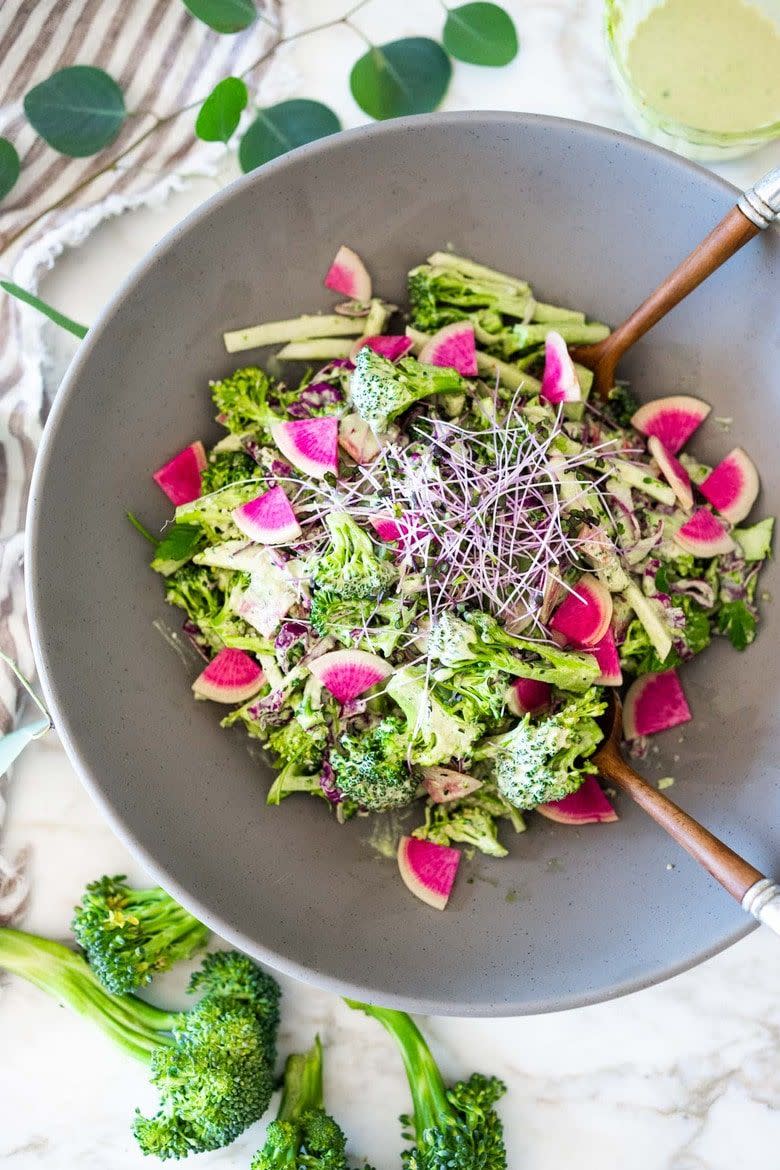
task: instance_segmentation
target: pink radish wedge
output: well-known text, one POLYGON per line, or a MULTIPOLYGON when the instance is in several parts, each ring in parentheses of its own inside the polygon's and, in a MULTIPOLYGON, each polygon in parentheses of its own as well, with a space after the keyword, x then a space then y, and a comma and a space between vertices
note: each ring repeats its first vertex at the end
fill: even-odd
POLYGON ((324 279, 324 285, 333 291, 363 303, 370 301, 372 294, 372 284, 370 276, 361 258, 349 247, 341 245, 324 279))
POLYGON ((380 540, 390 543, 400 540, 407 533, 407 528, 402 519, 386 514, 377 514, 368 517, 370 523, 380 540))
POLYGON ((711 407, 701 400, 690 396, 679 395, 657 399, 645 404, 636 411, 631 420, 635 429, 646 436, 656 436, 670 454, 677 455, 698 427, 710 413, 711 407))
POLYGON ((350 359, 354 360, 354 358, 360 349, 367 345, 375 352, 390 361, 395 362, 411 350, 413 343, 412 339, 404 335, 374 335, 372 336, 358 338, 350 351, 350 359))
POLYGON ((420 363, 452 368, 464 376, 474 376, 478 373, 474 329, 470 322, 455 322, 437 331, 422 347, 418 355, 420 363))
POLYGON ((604 636, 590 651, 598 664, 600 669, 600 674, 594 681, 594 685, 609 686, 620 686, 623 680, 619 656, 612 629, 608 629, 604 636))
POLYGON ((309 663, 311 674, 341 703, 346 703, 358 697, 379 683, 387 679, 393 672, 393 667, 382 657, 365 651, 344 649, 323 654, 309 663))
POLYGON ((604 793, 596 777, 591 775, 586 777, 581 786, 575 791, 561 800, 537 806, 536 811, 549 820, 568 825, 579 825, 595 823, 611 823, 618 820, 617 814, 604 793))
POLYGON ((263 671, 255 660, 248 654, 241 650, 230 648, 223 648, 209 663, 191 686, 196 697, 226 704, 245 702, 259 691, 264 681, 263 671))
POLYGON ((506 705, 513 714, 520 717, 526 714, 536 714, 548 708, 551 700, 551 687, 549 683, 526 678, 518 677, 513 680, 506 692, 506 705))
POLYGON ((446 846, 437 845, 429 841, 405 836, 399 841, 397 857, 400 874, 404 883, 413 894, 428 905, 439 910, 445 910, 456 877, 461 855, 459 850, 446 846))
POLYGON ((760 485, 757 471, 754 464, 744 450, 738 447, 731 451, 713 470, 699 486, 700 491, 722 516, 732 523, 739 523, 748 515, 757 497, 760 485))
POLYGON ((696 510, 693 514, 674 534, 674 541, 686 551, 698 557, 707 558, 733 551, 737 546, 722 523, 707 509, 702 507, 696 510))
POLYGON ((381 445, 368 423, 358 413, 351 413, 340 419, 338 431, 338 444, 357 464, 364 465, 372 462, 381 451, 381 445))
POLYGON ((338 441, 339 423, 335 417, 317 417, 276 423, 271 426, 271 435, 277 447, 289 462, 300 471, 315 478, 322 478, 329 473, 336 475, 338 471, 338 441))
POLYGON ((693 492, 689 475, 682 463, 674 455, 667 451, 660 439, 655 435, 651 435, 648 440, 648 450, 658 465, 662 475, 674 492, 677 499, 684 511, 688 512, 692 510, 694 502, 693 492))
POLYGON ((280 545, 293 543, 301 534, 301 528, 284 490, 281 486, 276 486, 233 510, 232 515, 234 522, 241 532, 254 542, 267 545, 280 545))
POLYGON ((627 740, 660 732, 690 721, 691 713, 676 671, 672 669, 659 673, 644 675, 634 681, 626 693, 623 709, 623 730, 627 740))
POLYGON ((566 641, 578 647, 593 647, 603 639, 609 627, 613 610, 612 596, 596 576, 583 574, 573 586, 573 592, 569 593, 554 612, 549 623, 550 629, 564 637, 566 641))
POLYGON ((430 766, 422 769, 423 779, 423 786, 432 802, 438 804, 446 803, 461 799, 469 795, 481 787, 481 782, 472 776, 439 766, 430 766))
POLYGON ((552 404, 579 401, 581 397, 581 389, 574 365, 563 337, 552 329, 547 335, 545 341, 545 360, 540 397, 552 404))
POLYGON ((153 479, 175 506, 186 504, 201 496, 201 471, 206 467, 207 459, 203 443, 198 440, 181 451, 155 473, 153 479))

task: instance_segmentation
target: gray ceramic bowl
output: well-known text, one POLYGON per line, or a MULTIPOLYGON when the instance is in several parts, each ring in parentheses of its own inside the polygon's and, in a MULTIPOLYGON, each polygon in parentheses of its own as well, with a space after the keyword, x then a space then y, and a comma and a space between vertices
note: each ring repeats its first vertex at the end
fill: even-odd
MULTIPOLYGON (((405 271, 425 254, 444 245, 528 278, 544 299, 583 307, 598 318, 618 322, 734 202, 730 186, 668 153, 591 126, 529 115, 447 114, 376 125, 313 144, 237 182, 191 215, 149 254, 90 331, 60 391, 46 431, 33 487, 28 556, 31 611, 44 689, 69 756, 115 829, 166 887, 226 938, 280 970, 338 991, 419 1010, 463 1014, 513 1014, 567 1008, 634 990, 680 971, 740 938, 751 927, 743 912, 638 811, 621 801, 619 824, 572 829, 534 818, 505 861, 465 863, 447 912, 433 912, 407 894, 392 862, 378 856, 365 820, 340 827, 319 802, 293 797, 276 810, 263 804, 269 776, 239 736, 220 731, 215 707, 191 702, 188 669, 160 636, 154 622, 175 623, 147 566, 148 551, 123 517, 129 507, 155 527, 169 512, 149 473, 190 439, 216 437, 206 382, 236 367, 221 346, 222 329, 326 307, 332 300, 319 283, 338 244, 348 241, 365 259, 384 295, 402 299, 405 271)), ((763 472, 762 512, 777 506, 780 490, 777 314, 778 238, 768 233, 746 249, 643 341, 624 369, 644 397, 679 391, 704 395, 716 416, 734 416, 730 435, 709 423, 695 446, 713 459, 741 442, 763 472)), ((779 870, 778 605, 767 605, 759 642, 743 656, 720 644, 684 675, 695 721, 681 736, 670 732, 647 762, 650 776, 677 776, 676 798, 767 872, 779 870)), ((771 568, 764 588, 778 592, 771 568)))

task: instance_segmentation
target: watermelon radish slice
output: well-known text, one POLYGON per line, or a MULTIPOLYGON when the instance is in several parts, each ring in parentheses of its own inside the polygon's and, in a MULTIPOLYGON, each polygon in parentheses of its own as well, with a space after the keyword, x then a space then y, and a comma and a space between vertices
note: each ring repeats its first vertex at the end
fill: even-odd
POLYGON ((207 459, 203 443, 198 439, 176 455, 153 475, 154 480, 173 504, 177 506, 191 502, 201 496, 201 471, 206 467, 207 459))
POLYGON ((288 461, 299 470, 315 478, 323 478, 327 473, 338 474, 338 439, 339 423, 335 417, 316 417, 306 419, 287 421, 273 424, 270 429, 275 444, 288 461))
POLYGON ((660 439, 655 435, 651 435, 648 440, 648 450, 658 465, 662 475, 673 490, 682 508, 688 513, 693 509, 694 500, 690 477, 684 466, 674 455, 667 451, 660 439))
POLYGON ((551 684, 541 681, 517 677, 507 689, 505 699, 508 709, 515 715, 519 717, 528 714, 536 714, 548 708, 551 700, 551 684))
POLYGON ((422 768, 423 780, 423 786, 432 802, 438 804, 446 803, 461 799, 471 794, 482 786, 480 781, 473 777, 444 767, 436 766, 422 768))
POLYGON ((698 427, 710 413, 711 407, 701 400, 690 396, 679 395, 657 399, 643 405, 632 417, 631 422, 635 429, 646 436, 656 436, 670 454, 676 455, 687 442, 698 427))
POLYGON ((285 492, 281 486, 276 486, 233 510, 232 514, 233 520, 239 530, 256 543, 268 545, 290 544, 300 536, 302 531, 285 492))
POLYGON ((577 825, 596 823, 611 823, 618 820, 617 814, 602 789, 596 777, 592 775, 586 777, 582 784, 578 789, 561 800, 540 805, 535 810, 548 819, 562 824, 577 825))
POLYGON ((591 653, 600 667, 600 674, 594 681, 594 685, 611 686, 620 686, 623 680, 619 656, 613 632, 609 628, 603 638, 593 647, 591 653))
POLYGON ((692 716, 676 670, 672 669, 659 673, 651 673, 640 677, 633 682, 626 693, 623 710, 623 726, 625 738, 632 739, 653 734, 669 729, 689 721, 692 716))
POLYGON ((754 464, 742 448, 737 447, 726 456, 700 484, 700 491, 722 516, 732 523, 738 523, 748 515, 758 494, 760 484, 758 474, 754 464))
POLYGON ((552 404, 581 401, 581 389, 574 365, 563 337, 552 329, 547 335, 545 341, 545 360, 540 397, 552 404))
POLYGON ((455 880, 461 856, 459 850, 412 837, 404 836, 399 842, 397 855, 398 865, 403 882, 414 895, 431 907, 441 910, 445 909, 455 880))
POLYGON ((421 348, 418 357, 420 362, 437 366, 452 368, 464 376, 476 376, 478 372, 474 328, 470 322, 460 321, 448 325, 437 331, 421 348))
POLYGON ((612 597, 605 585, 594 575, 583 574, 573 586, 573 592, 569 593, 554 612, 549 623, 550 629, 578 647, 593 647, 603 639, 609 627, 613 610, 612 597))
POLYGON ((352 361, 360 349, 367 345, 375 352, 390 361, 395 362, 411 350, 413 346, 412 339, 404 335, 374 335, 358 338, 350 351, 350 357, 352 361))
POLYGON ((407 527, 402 520, 391 515, 384 513, 367 517, 370 523, 380 540, 390 543, 400 540, 408 531, 407 527))
POLYGON ((697 509, 693 514, 674 534, 674 541, 686 551, 700 557, 711 557, 733 551, 737 546, 722 523, 707 509, 702 507, 697 509))
POLYGON ((324 279, 325 287, 359 302, 369 302, 372 295, 372 284, 370 276, 361 258, 349 247, 341 245, 324 279))
POLYGON ((363 465, 372 462, 380 452, 381 445, 368 423, 358 413, 350 413, 340 420, 338 431, 338 442, 341 447, 356 463, 363 465))
POLYGON ((382 657, 365 651, 344 649, 323 654, 309 663, 311 674, 341 703, 346 703, 358 697, 380 682, 388 678, 393 672, 393 667, 382 657))
POLYGON ((239 649, 223 648, 209 663, 192 685, 192 690, 197 698, 228 704, 244 702, 257 693, 263 684, 264 678, 262 669, 250 655, 239 649))

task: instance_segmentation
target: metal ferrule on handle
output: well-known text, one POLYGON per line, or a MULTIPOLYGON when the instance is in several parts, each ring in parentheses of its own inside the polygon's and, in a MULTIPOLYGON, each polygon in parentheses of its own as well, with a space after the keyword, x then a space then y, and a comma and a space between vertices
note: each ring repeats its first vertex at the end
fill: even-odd
POLYGON ((738 201, 737 206, 744 215, 760 229, 766 229, 780 214, 780 168, 776 168, 763 177, 750 189, 743 194, 738 201))
POLYGON ((780 885, 767 878, 762 878, 749 888, 743 896, 741 904, 744 910, 750 913, 759 921, 780 935, 780 885))

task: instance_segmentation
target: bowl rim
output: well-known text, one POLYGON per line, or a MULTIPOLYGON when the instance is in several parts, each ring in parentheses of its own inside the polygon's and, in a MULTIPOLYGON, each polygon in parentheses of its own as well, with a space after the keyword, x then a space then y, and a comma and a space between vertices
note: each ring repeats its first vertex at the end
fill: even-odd
POLYGON ((619 140, 629 150, 658 155, 699 176, 728 195, 738 196, 740 189, 706 168, 661 147, 626 133, 574 119, 514 111, 489 110, 441 112, 370 123, 303 145, 238 178, 202 202, 173 227, 138 262, 103 307, 74 356, 55 395, 39 445, 30 486, 25 527, 25 590, 31 639, 41 687, 56 730, 70 762, 90 796, 116 836, 159 884, 224 940, 283 974, 341 996, 380 1003, 418 1014, 487 1018, 540 1014, 573 1009, 618 998, 662 982, 696 966, 748 935, 759 924, 747 915, 743 924, 716 942, 671 965, 622 980, 609 987, 552 998, 540 995, 517 1004, 478 999, 442 1001, 421 996, 388 994, 377 988, 342 980, 283 955, 228 924, 170 874, 164 863, 150 855, 115 809, 107 788, 87 765, 79 747, 79 733, 65 714, 66 700, 61 701, 42 638, 43 619, 37 583, 40 555, 39 541, 41 485, 45 479, 60 422, 105 325, 119 312, 127 293, 155 266, 159 256, 219 207, 231 201, 235 191, 259 182, 303 158, 326 154, 334 143, 400 133, 424 121, 435 126, 475 127, 512 124, 518 129, 528 126, 559 128, 605 141, 619 140))

